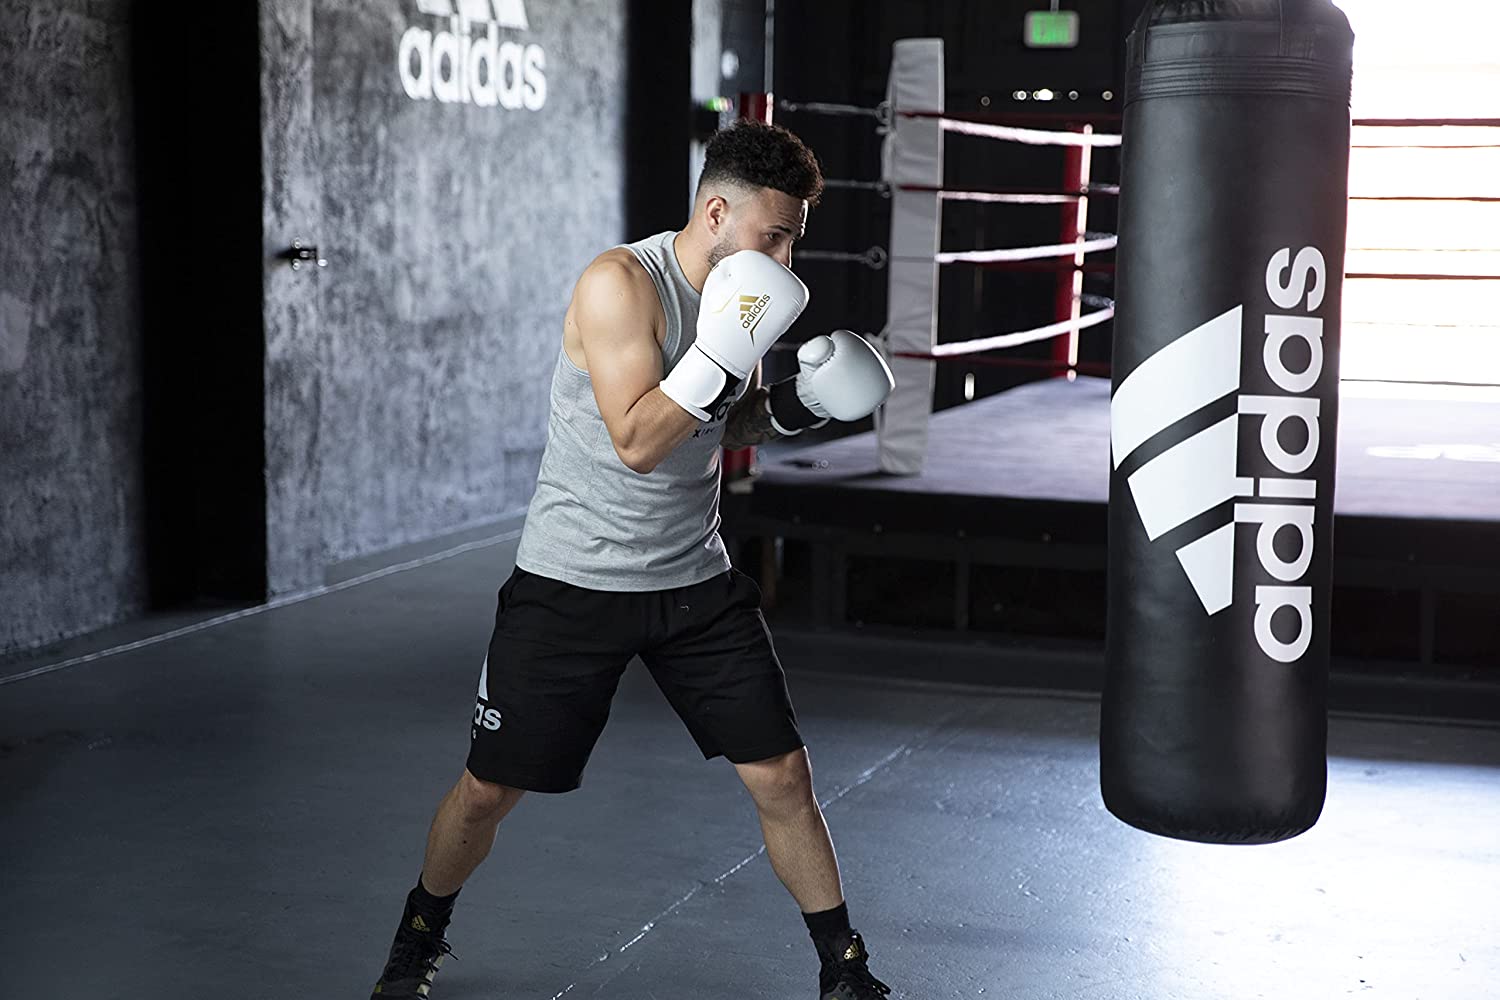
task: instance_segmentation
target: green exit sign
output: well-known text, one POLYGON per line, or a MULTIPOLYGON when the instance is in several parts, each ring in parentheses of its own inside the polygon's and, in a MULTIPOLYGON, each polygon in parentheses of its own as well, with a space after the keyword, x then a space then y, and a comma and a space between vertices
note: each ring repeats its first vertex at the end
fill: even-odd
POLYGON ((1025 14, 1024 27, 1025 45, 1029 48, 1072 48, 1077 46, 1079 38, 1079 16, 1076 11, 1032 11, 1025 14))

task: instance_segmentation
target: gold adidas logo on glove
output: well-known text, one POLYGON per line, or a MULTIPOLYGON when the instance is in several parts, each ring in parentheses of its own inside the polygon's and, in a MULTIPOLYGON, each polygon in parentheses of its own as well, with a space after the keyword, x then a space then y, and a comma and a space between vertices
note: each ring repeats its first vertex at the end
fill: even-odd
POLYGON ((759 296, 751 295, 743 295, 739 297, 740 306, 741 326, 752 334, 770 303, 772 297, 768 294, 759 296))

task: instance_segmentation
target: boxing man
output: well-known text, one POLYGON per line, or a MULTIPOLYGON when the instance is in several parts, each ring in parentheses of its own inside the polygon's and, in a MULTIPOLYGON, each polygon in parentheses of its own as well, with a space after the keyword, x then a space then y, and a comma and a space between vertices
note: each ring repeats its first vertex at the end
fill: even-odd
POLYGON ((772 867, 801 910, 821 963, 819 1000, 869 1000, 891 992, 869 972, 864 942, 850 926, 835 851, 812 787, 810 764, 752 579, 732 569, 718 531, 719 449, 752 446, 835 419, 858 419, 879 407, 893 387, 889 368, 867 342, 843 330, 802 345, 797 376, 761 387, 758 362, 807 304, 807 290, 789 269, 793 249, 824 183, 812 152, 785 128, 741 121, 711 140, 687 227, 604 252, 585 269, 574 290, 552 383, 547 444, 512 574, 500 589, 495 627, 481 675, 466 769, 437 807, 418 884, 411 892, 374 998, 426 997, 448 946, 443 937, 460 887, 490 852, 499 824, 526 792, 561 793, 577 788, 626 664, 638 654, 706 757, 724 756, 735 766, 755 804, 772 867))

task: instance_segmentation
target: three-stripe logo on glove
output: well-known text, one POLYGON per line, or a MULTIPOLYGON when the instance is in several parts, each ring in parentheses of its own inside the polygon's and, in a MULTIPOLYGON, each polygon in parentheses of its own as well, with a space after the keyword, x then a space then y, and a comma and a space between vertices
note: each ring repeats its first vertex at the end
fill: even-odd
POLYGON ((770 294, 758 295, 739 295, 739 310, 742 328, 746 329, 753 337, 754 330, 772 300, 770 294))
MULTIPOLYGON (((1310 468, 1319 450, 1319 399, 1296 394, 1311 391, 1322 372, 1322 319, 1308 315, 1265 315, 1264 372, 1286 395, 1237 395, 1235 412, 1148 459, 1125 479, 1148 539, 1153 542, 1220 506, 1234 500, 1230 521, 1176 545, 1175 554, 1207 615, 1217 614, 1234 604, 1236 523, 1258 524, 1257 551, 1262 569, 1275 581, 1255 586, 1255 636, 1264 653, 1280 662, 1293 662, 1305 653, 1312 636, 1312 587, 1298 584, 1312 563, 1315 478, 1298 478, 1310 468), (1283 475, 1252 477, 1240 475, 1239 418, 1259 417, 1262 461, 1283 475), (1289 370, 1282 357, 1282 347, 1291 339, 1304 340, 1310 352, 1306 368, 1289 370), (1297 613, 1296 636, 1284 641, 1272 633, 1271 617, 1284 607, 1297 613), (1295 452, 1282 447, 1278 432, 1290 420, 1305 428, 1305 444, 1295 452), (1283 559, 1274 544, 1279 530, 1294 529, 1298 538, 1295 558, 1283 559)), ((1144 361, 1121 382, 1111 401, 1112 464, 1117 471, 1149 439, 1241 389, 1244 306, 1236 306, 1185 334, 1144 361)), ((1304 303, 1308 314, 1321 305, 1326 287, 1323 255, 1314 248, 1305 248, 1292 264, 1289 248, 1273 254, 1266 271, 1266 289, 1275 306, 1288 310, 1304 303), (1291 285, 1283 285, 1280 277, 1290 267, 1293 273, 1291 285)))

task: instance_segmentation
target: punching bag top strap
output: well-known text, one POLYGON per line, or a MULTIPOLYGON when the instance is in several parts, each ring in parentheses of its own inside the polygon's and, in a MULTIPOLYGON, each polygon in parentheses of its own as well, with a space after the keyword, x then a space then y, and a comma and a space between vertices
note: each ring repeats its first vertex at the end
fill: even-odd
POLYGON ((1331 0, 1154 0, 1143 9, 1133 29, 1137 31, 1157 24, 1194 23, 1220 21, 1264 21, 1299 25, 1320 24, 1340 26, 1349 33, 1347 17, 1331 0))
POLYGON ((1150 98, 1221 94, 1307 98, 1339 102, 1348 107, 1352 72, 1353 32, 1344 13, 1330 0, 1155 0, 1144 9, 1127 41, 1126 104, 1150 98))

